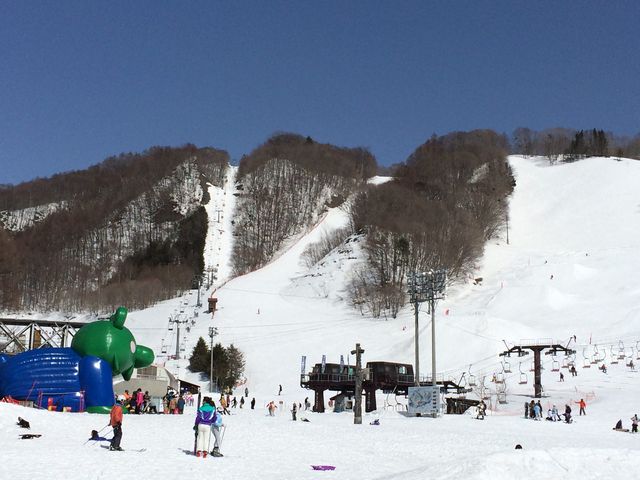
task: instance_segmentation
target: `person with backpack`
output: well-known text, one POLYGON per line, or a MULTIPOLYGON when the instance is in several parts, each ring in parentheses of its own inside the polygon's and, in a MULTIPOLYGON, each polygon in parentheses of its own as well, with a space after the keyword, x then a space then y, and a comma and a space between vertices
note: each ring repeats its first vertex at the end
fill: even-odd
POLYGON ((115 404, 112 408, 110 414, 110 423, 109 423, 113 430, 113 437, 110 444, 109 451, 122 451, 120 444, 122 436, 122 423, 123 415, 121 401, 117 400, 115 404))
POLYGON ((213 401, 210 397, 204 397, 202 406, 197 411, 194 429, 197 433, 196 446, 196 456, 206 458, 208 452, 211 432, 211 427, 215 420, 215 416, 217 415, 213 401))

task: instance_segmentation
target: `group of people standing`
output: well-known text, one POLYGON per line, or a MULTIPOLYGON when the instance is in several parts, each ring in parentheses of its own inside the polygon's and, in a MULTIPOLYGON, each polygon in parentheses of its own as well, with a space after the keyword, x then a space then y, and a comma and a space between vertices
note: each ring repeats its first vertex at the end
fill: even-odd
MULTIPOLYGON (((572 410, 569 404, 566 403, 564 413, 561 415, 555 405, 548 409, 545 419, 549 421, 563 421, 566 423, 572 423, 572 410), (562 418, 564 415, 564 421, 562 418)), ((537 402, 533 400, 529 402, 525 402, 524 408, 525 418, 536 420, 542 420, 543 416, 543 408, 539 399, 537 402)), ((583 398, 577 403, 580 405, 580 415, 586 415, 586 403, 583 398)))

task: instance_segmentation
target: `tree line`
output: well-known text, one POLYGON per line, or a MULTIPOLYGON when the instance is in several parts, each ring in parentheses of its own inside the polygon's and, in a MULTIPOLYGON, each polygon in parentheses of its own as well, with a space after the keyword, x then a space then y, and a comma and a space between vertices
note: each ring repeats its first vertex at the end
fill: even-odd
MULTIPOLYGON (((242 379, 244 374, 245 362, 243 353, 232 344, 228 348, 223 347, 220 343, 216 343, 213 347, 213 379, 218 391, 222 391, 226 388, 233 389, 238 381, 242 379)), ((192 372, 199 372, 210 378, 212 356, 210 349, 203 337, 200 337, 193 350, 189 360, 189 370, 192 372)))
POLYGON ((202 273, 203 267, 202 253, 207 227, 206 213, 200 204, 206 202, 207 182, 222 186, 228 162, 227 152, 209 148, 199 149, 191 144, 180 148, 154 147, 140 154, 123 154, 83 171, 56 175, 49 179, 41 179, 0 190, 0 204, 10 210, 28 207, 48 202, 65 202, 65 207, 57 210, 39 222, 19 231, 0 230, 0 306, 5 309, 87 311, 107 311, 120 304, 126 304, 131 308, 143 308, 190 288, 193 277, 202 273), (177 208, 185 189, 192 193, 198 189, 202 198, 181 213, 177 208))

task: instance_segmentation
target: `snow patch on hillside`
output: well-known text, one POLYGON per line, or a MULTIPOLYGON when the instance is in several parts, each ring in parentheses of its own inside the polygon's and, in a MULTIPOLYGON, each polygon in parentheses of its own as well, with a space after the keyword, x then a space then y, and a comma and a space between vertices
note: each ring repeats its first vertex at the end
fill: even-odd
POLYGON ((21 231, 31 227, 47 218, 50 215, 56 212, 67 208, 69 202, 65 201, 55 202, 17 210, 10 210, 0 211, 0 225, 7 230, 15 232, 21 231))

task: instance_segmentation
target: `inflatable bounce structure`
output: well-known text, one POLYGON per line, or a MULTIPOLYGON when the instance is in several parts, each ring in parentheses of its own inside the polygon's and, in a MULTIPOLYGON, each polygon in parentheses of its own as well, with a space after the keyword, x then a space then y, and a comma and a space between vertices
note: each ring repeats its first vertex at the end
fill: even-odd
POLYGON ((150 365, 154 359, 154 353, 150 348, 137 344, 132 334, 124 325, 127 315, 127 309, 120 306, 108 320, 92 322, 84 326, 76 333, 70 348, 45 348, 27 351, 13 356, 0 353, 0 398, 8 396, 18 400, 29 400, 42 407, 60 411, 87 411, 93 413, 108 413, 114 403, 113 376, 121 374, 125 380, 129 380, 135 368, 141 368, 150 365))

